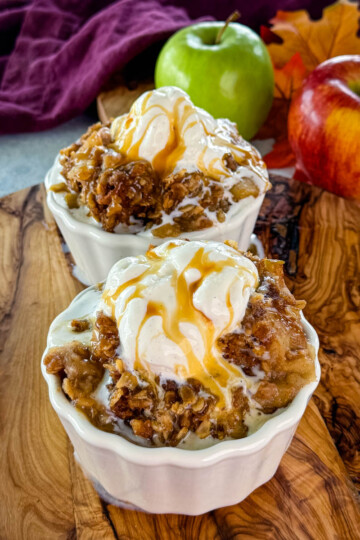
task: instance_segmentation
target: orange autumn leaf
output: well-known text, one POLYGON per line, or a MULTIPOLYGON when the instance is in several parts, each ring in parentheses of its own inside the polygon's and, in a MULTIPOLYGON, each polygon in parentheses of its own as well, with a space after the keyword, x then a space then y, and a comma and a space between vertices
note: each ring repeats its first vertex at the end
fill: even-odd
POLYGON ((260 129, 256 136, 259 139, 267 139, 271 138, 275 139, 274 146, 270 152, 263 156, 263 159, 269 169, 280 169, 286 167, 292 167, 295 163, 295 157, 287 139, 287 120, 290 103, 289 99, 274 98, 273 105, 268 117, 264 125, 260 129))
POLYGON ((287 136, 287 121, 290 104, 289 100, 278 98, 274 98, 271 110, 265 122, 261 127, 257 134, 256 134, 255 138, 262 139, 274 138, 276 140, 280 140, 287 136))
POLYGON ((275 142, 272 150, 262 158, 269 169, 279 169, 287 167, 291 167, 295 165, 295 157, 293 153, 287 138, 275 142))
POLYGON ((276 97, 290 100, 293 94, 301 85, 308 72, 299 53, 295 53, 287 63, 281 68, 274 66, 275 86, 274 96, 276 97))
POLYGON ((322 62, 333 57, 346 54, 360 54, 360 40, 357 34, 359 27, 359 13, 356 3, 352 3, 346 0, 341 0, 325 8, 321 19, 317 21, 312 20, 306 10, 301 10, 292 12, 278 11, 275 17, 270 20, 272 33, 282 40, 281 45, 278 41, 269 43, 267 47, 274 64, 278 68, 284 67, 296 53, 299 53, 307 70, 311 71, 322 62))

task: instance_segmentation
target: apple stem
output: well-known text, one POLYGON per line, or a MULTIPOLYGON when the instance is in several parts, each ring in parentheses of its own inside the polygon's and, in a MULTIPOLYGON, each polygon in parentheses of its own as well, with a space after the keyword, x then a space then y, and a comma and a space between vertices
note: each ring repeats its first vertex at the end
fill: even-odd
POLYGON ((216 38, 215 43, 216 45, 219 44, 224 33, 229 24, 238 20, 241 15, 239 11, 235 10, 226 20, 224 25, 219 31, 216 38))

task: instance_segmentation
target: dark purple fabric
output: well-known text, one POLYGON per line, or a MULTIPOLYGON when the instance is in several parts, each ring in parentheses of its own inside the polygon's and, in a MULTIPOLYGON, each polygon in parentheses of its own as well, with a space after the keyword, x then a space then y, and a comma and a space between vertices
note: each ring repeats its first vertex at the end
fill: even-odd
POLYGON ((123 68, 128 62, 155 43, 165 39, 178 29, 195 21, 214 18, 224 20, 236 7, 241 13, 241 22, 258 30, 260 24, 264 24, 280 9, 292 10, 306 7, 314 17, 320 16, 322 7, 332 2, 321 0, 315 3, 311 0, 252 0, 149 0, 0 0, 0 133, 11 133, 23 131, 33 131, 50 128, 82 112, 94 99, 111 74, 123 68))

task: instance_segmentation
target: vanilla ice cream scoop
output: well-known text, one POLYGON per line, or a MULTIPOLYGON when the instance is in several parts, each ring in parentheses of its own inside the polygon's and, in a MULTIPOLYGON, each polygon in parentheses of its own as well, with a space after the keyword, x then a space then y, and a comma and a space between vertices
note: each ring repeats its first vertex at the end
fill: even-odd
POLYGON ((258 285, 258 272, 253 262, 231 247, 217 242, 187 241, 178 240, 167 242, 148 251, 146 255, 124 258, 114 265, 108 276, 99 308, 116 320, 119 332, 120 346, 119 355, 127 369, 131 371, 147 370, 164 379, 170 379, 180 383, 189 378, 196 378, 219 399, 219 405, 230 405, 231 388, 240 384, 241 373, 238 367, 227 362, 222 356, 217 346, 217 339, 223 334, 234 331, 244 317, 249 297, 258 285))
POLYGON ((144 159, 150 162, 153 168, 161 177, 184 170, 188 172, 200 171, 213 179, 223 182, 229 188, 244 177, 251 177, 262 193, 269 187, 267 170, 256 149, 239 136, 235 124, 225 119, 214 119, 209 113, 195 106, 185 92, 175 87, 162 87, 162 88, 144 93, 133 104, 128 114, 114 119, 111 128, 115 148, 132 160, 144 159), (232 156, 238 166, 236 171, 228 167, 224 158, 226 154, 232 156))

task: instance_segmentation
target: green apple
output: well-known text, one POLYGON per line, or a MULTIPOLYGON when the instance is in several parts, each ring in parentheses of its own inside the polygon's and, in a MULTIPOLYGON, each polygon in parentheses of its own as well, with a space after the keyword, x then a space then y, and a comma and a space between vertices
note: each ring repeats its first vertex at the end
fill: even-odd
POLYGON ((215 43, 219 32, 224 26, 224 22, 204 22, 181 29, 168 40, 160 52, 155 69, 155 87, 168 86, 177 86, 187 92, 194 104, 206 110, 216 118, 227 118, 235 122, 241 135, 246 139, 253 137, 265 120, 272 105, 274 86, 274 78, 271 60, 266 48, 259 36, 249 28, 239 23, 231 23, 225 28, 219 43, 215 43))

